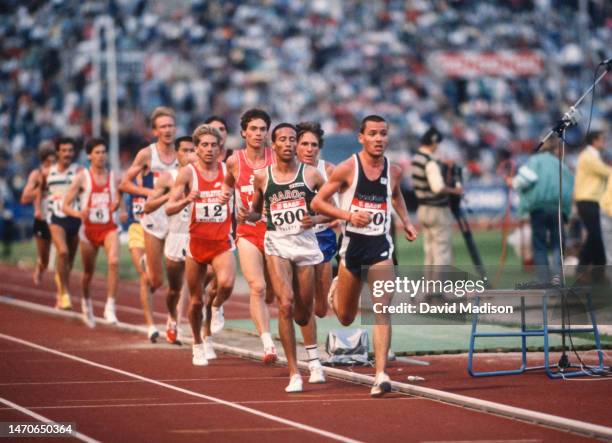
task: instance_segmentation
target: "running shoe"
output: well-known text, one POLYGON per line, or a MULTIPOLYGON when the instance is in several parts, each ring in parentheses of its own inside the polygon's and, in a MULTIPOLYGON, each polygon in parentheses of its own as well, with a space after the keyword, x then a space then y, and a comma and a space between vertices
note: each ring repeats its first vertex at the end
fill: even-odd
POLYGON ((387 393, 391 391, 391 381, 389 377, 386 373, 382 372, 377 374, 375 378, 374 384, 371 389, 370 393, 371 397, 380 397, 387 393))
POLYGON ((166 334, 167 342, 171 344, 173 344, 177 343, 178 332, 177 323, 173 321, 171 317, 168 317, 167 323, 166 326, 166 334))
POLYGON ((211 332, 213 335, 219 333, 223 329, 225 321, 224 318, 224 313, 223 306, 219 307, 212 306, 211 311, 211 332))
POLYGON ((193 365, 200 366, 204 366, 208 365, 208 362, 205 353, 204 342, 199 344, 193 344, 192 349, 192 356, 193 354, 192 361, 193 365))
POLYGON ((204 344, 205 356, 207 360, 212 360, 217 358, 216 352, 215 352, 212 340, 209 338, 204 340, 204 344))
POLYGON ((59 309, 66 310, 71 310, 72 308, 71 298, 70 294, 66 293, 64 293, 59 296, 58 305, 59 309))
POLYGON ((276 349, 273 345, 272 347, 268 347, 264 349, 264 355, 263 360, 264 364, 269 365, 270 365, 276 362, 278 358, 276 349))
POLYGON ((149 339, 152 343, 156 343, 158 338, 159 338, 159 332, 155 326, 153 325, 152 325, 148 327, 148 330, 147 334, 149 339))
POLYGON ((322 366, 319 359, 309 362, 308 367, 310 372, 310 376, 308 382, 308 383, 313 384, 318 384, 326 382, 325 374, 322 366))
POLYGON ((118 324, 118 320, 116 316, 115 307, 115 303, 114 299, 107 299, 107 302, 106 302, 103 316, 108 323, 114 325, 118 324))
POLYGON ((91 299, 84 299, 84 297, 81 301, 82 314, 82 318, 86 326, 90 328, 95 328, 95 319, 91 299))
POLYGON ((292 376, 291 376, 289 384, 285 387, 285 392, 290 393, 301 392, 303 389, 303 384, 301 375, 299 373, 292 376))

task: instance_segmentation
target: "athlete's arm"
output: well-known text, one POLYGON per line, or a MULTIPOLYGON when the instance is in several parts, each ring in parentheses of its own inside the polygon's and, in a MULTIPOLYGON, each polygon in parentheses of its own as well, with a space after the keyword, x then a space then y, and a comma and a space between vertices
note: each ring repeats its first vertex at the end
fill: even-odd
POLYGON ((250 209, 240 205, 237 216, 238 223, 252 222, 256 222, 261 219, 263 208, 263 191, 267 178, 267 168, 255 172, 253 187, 254 191, 252 203, 250 209))
POLYGON ((154 187, 153 192, 147 199, 144 206, 144 213, 148 214, 156 210, 165 204, 168 200, 169 196, 169 192, 172 186, 172 180, 171 176, 168 172, 164 172, 155 183, 154 187))
POLYGON ((20 201, 21 204, 26 205, 32 203, 40 192, 41 186, 41 175, 39 170, 35 168, 29 175, 21 196, 20 201))
POLYGON ((413 242, 417 236, 417 230, 412 224, 410 220, 403 196, 401 192, 400 183, 402 175, 401 169, 396 165, 391 165, 391 177, 392 195, 391 197, 393 206, 403 226, 406 239, 413 242))
MULTIPOLYGON (((306 166, 304 172, 304 178, 307 186, 311 189, 317 191, 321 189, 325 182, 324 178, 319 171, 315 168, 311 166, 306 166)), ((319 214, 312 216, 306 214, 302 220, 302 227, 305 229, 309 228, 316 224, 323 223, 327 223, 333 220, 331 217, 319 214)))
POLYGON ((119 189, 123 192, 135 195, 139 195, 148 196, 153 194, 153 190, 140 185, 135 184, 133 181, 139 174, 143 173, 147 170, 150 159, 150 150, 148 147, 140 150, 136 156, 130 168, 125 172, 119 185, 119 189))
POLYGON ((165 211, 168 216, 174 215, 182 211, 185 207, 194 202, 197 196, 197 191, 193 190, 189 191, 192 178, 192 169, 187 167, 182 167, 179 172, 175 181, 168 195, 169 197, 165 207, 165 211))
POLYGON ((350 186, 353 173, 354 164, 352 158, 349 158, 336 167, 329 179, 321 188, 311 203, 311 208, 318 213, 333 218, 347 221, 357 227, 363 227, 368 225, 370 221, 370 214, 365 211, 350 212, 334 206, 331 201, 334 194, 350 186))
POLYGON ((81 191, 86 171, 82 168, 76 175, 70 186, 67 191, 63 201, 62 212, 68 216, 76 218, 84 219, 86 213, 87 207, 87 202, 83 202, 83 208, 79 211, 73 208, 72 204, 74 200, 81 191))
POLYGON ((220 199, 220 203, 224 204, 228 202, 233 194, 236 180, 236 176, 238 167, 238 156, 236 152, 227 159, 226 164, 226 173, 224 178, 224 182, 222 186, 222 195, 220 199))

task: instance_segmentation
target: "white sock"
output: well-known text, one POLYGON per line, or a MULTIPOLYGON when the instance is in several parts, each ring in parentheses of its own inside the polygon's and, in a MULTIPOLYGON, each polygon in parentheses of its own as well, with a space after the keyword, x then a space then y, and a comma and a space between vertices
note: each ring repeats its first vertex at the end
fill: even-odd
POLYGON ((317 345, 309 345, 304 347, 307 353, 308 358, 308 362, 316 360, 319 360, 318 349, 317 345))
POLYGON ((204 342, 206 342, 206 343, 211 345, 213 344, 213 340, 211 336, 205 336, 204 338, 204 342))
POLYGON ((106 306, 110 308, 114 308, 115 306, 115 299, 113 298, 107 298, 106 305, 106 306))
POLYGON ((261 340, 264 347, 265 348, 267 348, 274 347, 274 343, 272 339, 271 335, 269 332, 265 332, 261 334, 261 340))

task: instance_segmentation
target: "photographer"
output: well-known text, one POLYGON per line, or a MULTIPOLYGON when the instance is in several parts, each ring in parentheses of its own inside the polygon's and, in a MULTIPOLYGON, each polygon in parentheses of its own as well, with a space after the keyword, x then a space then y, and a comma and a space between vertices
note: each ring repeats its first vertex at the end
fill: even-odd
POLYGON ((440 165, 435 155, 443 136, 435 127, 431 127, 421 137, 419 150, 412 159, 412 178, 414 190, 418 201, 417 217, 423 233, 424 242, 425 266, 435 265, 440 266, 452 264, 452 239, 453 217, 449 207, 449 196, 454 195, 461 196, 463 191, 458 182, 454 182, 452 187, 446 184, 442 174, 440 165))

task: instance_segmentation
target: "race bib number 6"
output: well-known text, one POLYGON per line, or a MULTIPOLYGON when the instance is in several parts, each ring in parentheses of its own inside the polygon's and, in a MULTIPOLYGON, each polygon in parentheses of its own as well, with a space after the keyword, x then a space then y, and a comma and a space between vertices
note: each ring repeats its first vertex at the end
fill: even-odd
POLYGON ((110 220, 110 212, 108 207, 93 207, 89 209, 89 221, 93 224, 107 224, 110 220))

